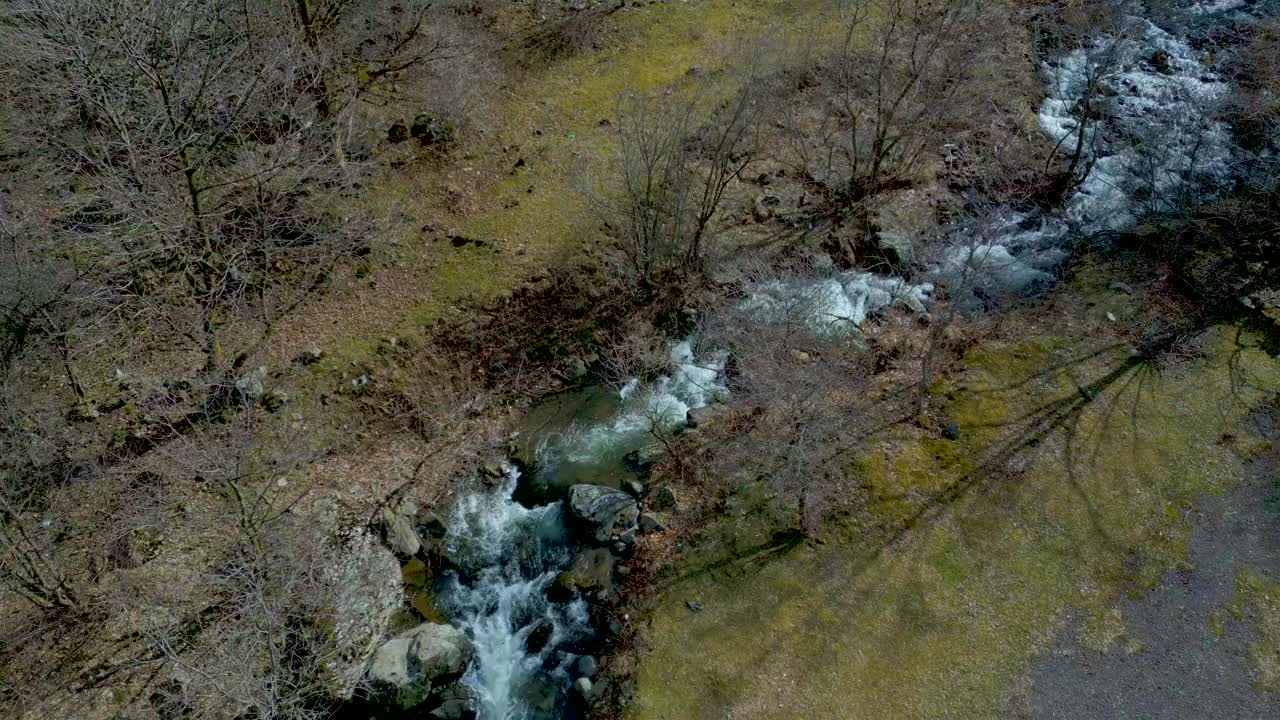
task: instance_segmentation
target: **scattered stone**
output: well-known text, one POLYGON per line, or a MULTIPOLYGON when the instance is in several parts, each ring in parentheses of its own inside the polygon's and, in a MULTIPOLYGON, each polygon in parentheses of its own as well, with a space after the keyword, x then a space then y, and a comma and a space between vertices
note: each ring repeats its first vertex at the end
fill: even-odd
POLYGON ((569 507, 571 514, 583 528, 586 534, 598 544, 608 543, 616 530, 620 533, 635 527, 638 519, 638 507, 635 499, 621 491, 595 485, 578 484, 571 487, 569 494, 569 507))
POLYGON ((952 422, 947 424, 944 428, 942 434, 945 439, 954 441, 959 439, 960 435, 960 426, 956 423, 952 422))
POLYGON ((762 223, 768 221, 773 215, 773 210, 765 201, 765 196, 761 195, 754 200, 753 206, 752 215, 756 222, 762 223))
POLYGON ((236 389, 246 401, 255 402, 262 397, 265 391, 264 383, 266 376, 266 371, 265 367, 259 367, 245 374, 236 380, 235 385, 236 389))
POLYGON ((627 480, 622 482, 622 490, 637 500, 643 497, 644 491, 644 487, 641 482, 634 480, 627 480))
POLYGON ((669 526, 669 520, 665 514, 658 512, 645 512, 640 515, 639 526, 641 532, 646 534, 665 531, 669 526))
POLYGON ((686 418, 686 423, 689 428, 698 428, 705 427, 713 422, 715 418, 724 413, 726 408, 722 405, 710 405, 697 408, 691 408, 687 411, 686 418))
POLYGON ((674 509, 677 505, 678 499, 672 487, 666 484, 660 484, 655 487, 650 494, 647 504, 649 508, 660 511, 674 509))
POLYGON ((691 612, 698 613, 703 610, 703 606, 700 602, 689 600, 691 601, 686 601, 686 606, 691 612))
POLYGON ((121 556, 115 559, 120 567, 135 568, 142 565, 158 556, 164 539, 163 535, 160 531, 150 528, 138 528, 129 531, 123 540, 117 554, 121 556))
POLYGON ((626 454, 623 459, 624 465, 628 468, 635 471, 643 471, 647 470, 659 460, 661 451, 659 447, 654 443, 650 443, 640 448, 632 451, 626 454))
POLYGON ((409 129, 409 135, 418 140, 421 145, 427 146, 448 143, 453 139, 454 129, 449 123, 436 119, 426 113, 420 113, 415 118, 413 124, 409 129))
POLYGON ((1149 61, 1153 68, 1163 74, 1169 74, 1171 71, 1170 57, 1167 51, 1162 50, 1158 50, 1154 52, 1149 61))
POLYGON ((704 74, 704 69, 702 65, 695 64, 690 66, 687 70, 687 75, 692 76, 700 76, 704 74))
POLYGON ((275 412, 290 402, 291 397, 286 391, 278 389, 272 389, 264 394, 262 401, 263 405, 268 412, 275 412))
POLYGON ((812 358, 809 353, 796 349, 790 351, 791 357, 798 362, 805 363, 811 362, 812 358))
POLYGON ((880 254, 894 269, 901 270, 910 266, 914 261, 914 249, 911 240, 893 232, 881 231, 876 234, 876 247, 880 254))
POLYGON ((481 470, 482 474, 488 478, 497 479, 502 478, 503 474, 502 468, 500 464, 495 462, 489 462, 484 465, 481 470))
POLYGON ((97 419, 101 414, 93 403, 89 402, 80 402, 73 406, 67 413, 67 420, 71 422, 90 422, 97 419))
POLYGON ((301 365, 306 366, 318 363, 323 357, 323 352, 316 346, 314 345, 305 350, 295 358, 295 362, 301 365))
POLYGON ((1128 294, 1133 294, 1134 292, 1133 288, 1129 285, 1120 281, 1112 281, 1109 285, 1109 289, 1114 290, 1128 294))
POLYGON ((567 361, 567 367, 563 370, 562 375, 565 380, 569 382, 576 382, 581 380, 587 376, 589 371, 586 363, 583 358, 576 356, 572 356, 567 361))

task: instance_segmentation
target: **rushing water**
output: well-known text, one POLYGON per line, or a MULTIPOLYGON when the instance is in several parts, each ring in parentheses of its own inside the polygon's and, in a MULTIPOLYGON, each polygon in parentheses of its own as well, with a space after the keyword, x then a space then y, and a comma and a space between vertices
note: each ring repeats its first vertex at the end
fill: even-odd
MULTIPOLYGON (((952 283, 961 277, 984 296, 1017 293, 1047 282, 1065 259, 1070 238, 1127 230, 1145 213, 1163 212, 1212 197, 1236 175, 1230 132, 1215 113, 1230 88, 1204 63, 1192 44, 1135 13, 1115 34, 1098 33, 1090 43, 1047 60, 1041 69, 1047 95, 1039 113, 1042 128, 1061 148, 1073 148, 1083 132, 1088 175, 1061 207, 1052 212, 1006 207, 988 226, 964 231, 928 272, 933 278, 952 283), (1100 85, 1099 117, 1082 128, 1076 105, 1086 82, 1100 85)), ((442 594, 442 603, 475 643, 477 656, 462 681, 477 695, 481 720, 532 720, 571 717, 579 710, 570 692, 579 653, 588 651, 595 632, 587 604, 580 598, 567 603, 549 602, 546 590, 580 550, 565 525, 560 501, 528 508, 514 499, 521 476, 509 467, 498 490, 464 496, 454 509, 446 547, 459 569, 442 594)), ((543 475, 616 486, 624 455, 648 442, 654 428, 671 429, 683 424, 688 410, 726 399, 725 352, 695 359, 692 344, 683 341, 671 347, 670 373, 648 384, 633 379, 611 394, 596 388, 571 397, 553 414, 589 416, 588 422, 559 420, 540 430, 533 453, 543 475)), ((774 281, 756 286, 741 306, 762 321, 776 320, 800 309, 814 333, 851 333, 870 316, 898 304, 922 312, 931 298, 933 285, 854 270, 807 283, 774 281)), ((1243 0, 1220 0, 1216 6, 1194 5, 1189 14, 1203 16, 1243 6, 1243 0)))
MULTIPOLYGON (((1082 144, 1081 164, 1088 172, 1061 208, 1048 212, 1004 209, 988 227, 964 232, 932 271, 950 285, 967 284, 987 295, 1013 294, 1046 284, 1068 255, 1067 248, 1072 239, 1130 230, 1142 215, 1175 211, 1213 199, 1239 172, 1230 131, 1219 115, 1231 86, 1202 61, 1204 55, 1186 38, 1173 34, 1141 15, 1145 8, 1134 3, 1113 33, 1097 32, 1089 43, 1045 60, 1040 69, 1046 95, 1039 112, 1039 125, 1067 158, 1082 144), (1081 121, 1081 99, 1091 87, 1093 120, 1081 121)), ((1202 16, 1218 11, 1196 4, 1188 14, 1202 16)), ((1245 3, 1218 3, 1228 11, 1245 3)))
MULTIPOLYGON (((565 523, 563 502, 527 507, 514 500, 521 473, 508 466, 497 490, 462 496, 452 512, 446 544, 448 556, 460 569, 449 579, 441 595, 442 606, 475 643, 476 655, 462 682, 476 694, 480 720, 530 720, 574 717, 581 709, 570 690, 581 653, 590 651, 596 633, 586 601, 579 598, 567 603, 550 602, 546 593, 551 584, 572 562, 580 548, 565 523)), ((614 416, 589 426, 550 433, 560 449, 541 455, 588 463, 602 456, 614 458, 620 450, 644 441, 655 425, 668 429, 684 424, 687 411, 726 398, 723 376, 726 354, 714 352, 699 362, 689 341, 674 344, 670 352, 670 372, 648 384, 632 379, 618 390, 614 416)), ((611 468, 621 473, 620 458, 611 468)))
POLYGON ((479 716, 485 720, 519 720, 542 717, 565 717, 570 713, 564 691, 571 684, 570 667, 577 657, 569 648, 592 635, 588 610, 581 598, 564 604, 548 601, 545 590, 572 560, 575 547, 563 522, 561 502, 528 509, 512 499, 520 473, 509 466, 497 491, 463 496, 453 510, 446 548, 450 557, 459 567, 442 594, 442 604, 473 641, 477 655, 462 682, 476 694, 479 716), (539 641, 531 637, 536 631, 545 635, 539 641))

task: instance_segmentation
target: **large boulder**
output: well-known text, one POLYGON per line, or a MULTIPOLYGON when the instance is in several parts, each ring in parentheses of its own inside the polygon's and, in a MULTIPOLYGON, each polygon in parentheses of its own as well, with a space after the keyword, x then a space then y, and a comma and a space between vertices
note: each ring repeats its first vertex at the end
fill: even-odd
POLYGON ((376 684, 399 689, 418 688, 425 693, 453 682, 462 676, 474 653, 474 648, 462 630, 446 624, 425 623, 386 642, 374 653, 368 672, 369 678, 376 684))
POLYGON ((354 530, 347 539, 343 551, 331 566, 325 569, 326 581, 334 590, 332 602, 333 631, 336 659, 328 663, 326 682, 333 696, 342 699, 349 698, 359 684, 366 664, 377 648, 401 602, 402 596, 399 564, 394 556, 368 532, 354 530))
POLYGON ((915 259, 914 246, 910 239, 896 233, 888 231, 881 231, 876 234, 876 247, 882 257, 896 270, 903 270, 912 264, 915 259))
POLYGON ((615 533, 621 534, 636 527, 639 513, 637 504, 634 498, 622 491, 595 485, 579 484, 571 487, 569 495, 569 509, 573 518, 588 538, 598 544, 609 543, 615 533))

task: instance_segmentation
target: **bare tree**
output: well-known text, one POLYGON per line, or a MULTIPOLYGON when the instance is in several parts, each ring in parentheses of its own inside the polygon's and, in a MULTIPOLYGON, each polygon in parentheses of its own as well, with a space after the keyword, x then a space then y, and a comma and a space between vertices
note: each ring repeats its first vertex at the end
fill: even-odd
POLYGON ((425 60, 430 51, 413 42, 422 18, 378 36, 391 44, 365 61, 365 81, 340 94, 337 73, 326 69, 353 61, 346 55, 317 57, 326 35, 343 26, 337 12, 348 3, 297 4, 313 14, 304 18, 263 3, 126 0, 30 1, 6 9, 7 70, 30 78, 28 105, 9 112, 9 124, 37 172, 62 178, 65 189, 46 198, 62 217, 57 228, 63 247, 73 249, 80 274, 102 288, 124 322, 148 324, 155 335, 200 354, 209 370, 232 366, 247 348, 228 348, 224 327, 234 319, 251 321, 264 337, 303 294, 322 286, 335 263, 365 242, 373 226, 366 212, 346 198, 362 177, 351 150, 365 131, 351 123, 351 106, 362 92, 373 92, 382 79, 425 60))
MULTIPOLYGON (((844 38, 839 50, 801 72, 797 92, 799 101, 784 105, 782 125, 784 151, 779 159, 823 190, 835 210, 854 219, 863 231, 870 229, 868 199, 883 191, 915 181, 928 158, 943 143, 948 132, 964 127, 967 115, 975 110, 972 81, 975 74, 975 57, 985 35, 981 22, 983 6, 970 0, 859 0, 843 4, 844 38)), ((851 263, 857 248, 845 247, 840 249, 851 263)))
POLYGON ((706 99, 698 92, 656 98, 627 96, 619 109, 619 158, 618 187, 612 195, 599 198, 599 208, 614 237, 614 245, 626 268, 644 290, 651 292, 661 277, 697 275, 703 268, 707 241, 729 186, 757 156, 755 132, 760 105, 751 82, 725 104, 713 108, 707 124, 698 125, 698 114, 705 111, 706 99))

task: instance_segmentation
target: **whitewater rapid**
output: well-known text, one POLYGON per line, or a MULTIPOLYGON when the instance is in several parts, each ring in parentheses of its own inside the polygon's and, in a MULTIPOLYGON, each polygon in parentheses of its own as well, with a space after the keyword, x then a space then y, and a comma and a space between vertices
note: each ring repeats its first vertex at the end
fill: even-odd
MULTIPOLYGON (((461 681, 475 695, 479 720, 537 720, 568 717, 576 708, 571 692, 575 665, 596 634, 588 604, 580 597, 563 604, 547 599, 548 588, 571 564, 581 548, 566 526, 562 501, 527 508, 514 499, 521 477, 518 468, 507 466, 498 488, 461 496, 452 510, 446 542, 446 554, 460 568, 449 577, 439 600, 456 625, 465 631, 475 645, 475 658, 461 681)), ((574 431, 559 439, 570 457, 615 456, 619 448, 645 441, 654 430, 673 430, 684 424, 689 410, 725 400, 729 393, 723 376, 728 353, 715 352, 696 359, 692 342, 685 340, 670 347, 668 372, 648 383, 633 378, 618 387, 619 410, 611 420, 574 431)))

